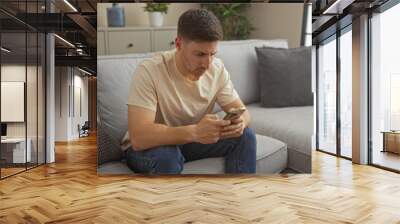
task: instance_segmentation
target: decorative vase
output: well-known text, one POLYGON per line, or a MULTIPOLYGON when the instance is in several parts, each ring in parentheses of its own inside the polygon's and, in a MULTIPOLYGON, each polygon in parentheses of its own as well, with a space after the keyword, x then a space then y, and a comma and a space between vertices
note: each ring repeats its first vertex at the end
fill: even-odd
POLYGON ((124 8, 121 7, 117 4, 119 3, 113 3, 111 8, 107 8, 107 15, 108 25, 111 27, 121 27, 125 26, 125 21, 124 8))
POLYGON ((160 27, 164 24, 163 23, 164 16, 162 12, 149 12, 149 15, 150 25, 156 27, 160 27))

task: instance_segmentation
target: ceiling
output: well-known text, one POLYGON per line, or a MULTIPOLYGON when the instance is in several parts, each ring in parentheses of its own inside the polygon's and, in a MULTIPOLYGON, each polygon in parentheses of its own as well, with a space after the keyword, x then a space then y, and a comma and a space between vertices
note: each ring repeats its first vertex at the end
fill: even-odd
POLYGON ((325 39, 332 35, 339 29, 339 30, 347 26, 352 23, 352 19, 370 10, 373 10, 378 7, 389 1, 387 0, 312 0, 313 7, 312 26, 313 44, 319 43, 320 41, 325 39))
POLYGON ((96 4, 101 1, 91 0, 69 0, 66 2, 63 0, 47 0, 47 10, 45 0, 0 0, 0 25, 2 32, 1 39, 2 46, 12 50, 9 54, 2 51, 2 55, 6 55, 2 60, 6 59, 15 61, 22 60, 27 56, 28 60, 33 57, 36 57, 36 51, 41 50, 44 46, 39 44, 39 48, 37 48, 36 33, 50 32, 54 33, 75 46, 72 46, 59 38, 55 37, 55 44, 56 66, 61 65, 78 66, 91 72, 96 73, 97 42, 96 37, 97 17, 96 4), (25 31, 27 30, 27 38, 25 38, 25 31), (52 13, 48 13, 52 7, 52 13), (32 31, 34 33, 28 34, 32 31))

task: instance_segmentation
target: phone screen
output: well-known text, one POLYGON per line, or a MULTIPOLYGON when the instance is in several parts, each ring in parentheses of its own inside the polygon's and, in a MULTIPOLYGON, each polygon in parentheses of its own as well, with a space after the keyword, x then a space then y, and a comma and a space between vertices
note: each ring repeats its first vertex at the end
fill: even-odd
POLYGON ((243 114, 246 109, 244 108, 237 108, 239 109, 235 109, 227 113, 223 119, 225 120, 229 120, 236 116, 236 115, 240 115, 243 114))

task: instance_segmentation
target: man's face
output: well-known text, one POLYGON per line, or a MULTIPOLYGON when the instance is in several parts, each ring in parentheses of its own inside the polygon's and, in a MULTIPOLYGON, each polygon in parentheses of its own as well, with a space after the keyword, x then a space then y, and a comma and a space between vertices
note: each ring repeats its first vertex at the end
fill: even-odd
POLYGON ((215 55, 217 51, 217 47, 218 41, 208 42, 198 42, 182 39, 181 37, 177 37, 176 41, 176 45, 178 52, 180 52, 183 65, 188 72, 194 75, 199 78, 209 67, 212 62, 215 55))

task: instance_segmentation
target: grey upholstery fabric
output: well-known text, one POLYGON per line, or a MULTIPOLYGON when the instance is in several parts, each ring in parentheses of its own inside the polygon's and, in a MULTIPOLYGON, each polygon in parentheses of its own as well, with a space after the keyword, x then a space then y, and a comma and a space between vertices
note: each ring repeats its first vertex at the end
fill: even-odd
POLYGON ((311 155, 304 154, 295 150, 289 149, 288 150, 288 168, 290 168, 298 172, 303 173, 311 173, 312 167, 312 159, 311 155))
MULTIPOLYGON (((254 48, 259 47, 289 48, 287 40, 281 39, 276 39, 274 40, 252 40, 230 41, 224 41, 220 42, 218 51, 216 56, 222 60, 229 73, 234 86, 242 100, 246 104, 260 101, 259 76, 257 69, 257 57, 254 48)), ((221 111, 220 107, 216 105, 214 112, 221 111)))
POLYGON ((257 57, 254 48, 259 47, 284 48, 288 48, 287 40, 277 39, 275 40, 254 40, 232 41, 222 41, 219 45, 219 49, 216 56, 222 60, 229 73, 234 86, 244 103, 246 104, 259 101, 260 97, 260 92, 258 84, 259 82, 259 76, 257 70, 257 57), (253 88, 249 88, 250 85, 253 88))
POLYGON ((152 54, 135 54, 128 57, 124 55, 108 56, 98 57, 97 66, 98 71, 97 84, 97 90, 98 100, 97 104, 98 110, 99 128, 98 139, 100 143, 99 145, 98 164, 101 164, 108 161, 119 160, 122 158, 122 153, 120 147, 120 142, 127 129, 127 106, 126 104, 129 92, 132 75, 138 64, 144 59, 154 55, 152 54))
POLYGON ((265 108, 261 107, 260 103, 245 105, 250 112, 252 120, 250 126, 257 134, 268 136, 286 143, 289 149, 291 149, 307 155, 311 155, 311 143, 313 131, 313 106, 297 107, 271 108, 265 108))
POLYGON ((98 164, 102 164, 105 162, 109 161, 118 160, 122 158, 122 151, 116 145, 114 140, 114 144, 113 145, 110 141, 115 138, 111 137, 113 133, 110 133, 108 129, 104 128, 104 126, 100 120, 98 115, 97 135, 97 145, 98 149, 97 158, 97 162, 98 164))
MULTIPOLYGON (((257 153, 256 157, 257 161, 257 174, 266 174, 277 173, 286 168, 287 162, 287 148, 286 144, 275 139, 265 136, 260 135, 256 135, 257 143, 257 153)), ((220 158, 211 158, 194 161, 187 163, 185 163, 184 167, 183 174, 224 174, 224 160, 221 156, 220 158), (205 164, 209 164, 206 167, 205 164)))
POLYGON ((101 175, 118 174, 133 174, 134 172, 127 166, 126 161, 127 160, 123 160, 119 161, 115 161, 107 162, 97 167, 97 173, 101 175))
MULTIPOLYGON (((260 103, 247 104, 246 106, 250 113, 252 120, 250 126, 257 134, 271 137, 286 143, 288 148, 287 152, 288 160, 287 167, 301 173, 311 173, 311 154, 312 146, 311 148, 313 129, 313 112, 314 108, 312 106, 296 107, 270 108, 265 108, 261 107, 260 103)), ((221 119, 225 114, 225 112, 221 111, 217 113, 221 119)))
MULTIPOLYGON (((285 143, 269 137, 260 135, 256 135, 257 143, 257 156, 256 154, 257 162, 257 174, 265 174, 278 173, 287 167, 287 147, 285 143)), ((184 164, 184 169, 182 174, 224 174, 224 158, 219 157, 217 158, 210 158, 189 162, 184 164)), ((129 174, 134 173, 126 165, 125 161, 112 161, 104 164, 98 167, 98 174, 129 174)))
POLYGON ((261 105, 264 107, 277 107, 300 106, 309 106, 313 104, 313 96, 311 86, 311 47, 306 47, 287 49, 281 49, 266 47, 256 48, 258 63, 258 70, 260 75, 261 95, 261 105))

